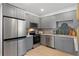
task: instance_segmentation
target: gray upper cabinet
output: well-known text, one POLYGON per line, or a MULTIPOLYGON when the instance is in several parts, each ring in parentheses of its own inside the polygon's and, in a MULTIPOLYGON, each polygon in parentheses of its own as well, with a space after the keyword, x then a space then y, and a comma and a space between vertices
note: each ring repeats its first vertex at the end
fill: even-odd
POLYGON ((39 18, 37 16, 29 15, 31 14, 26 14, 27 16, 26 17, 26 21, 28 21, 27 25, 28 24, 29 26, 30 22, 35 23, 37 23, 39 28, 40 24, 39 26, 40 21, 39 23, 39 18))
POLYGON ((17 18, 26 19, 25 11, 19 8, 16 8, 16 16, 17 18))
POLYGON ((72 20, 73 18, 73 14, 74 16, 73 11, 69 12, 63 13, 64 20, 72 20))
POLYGON ((40 27, 43 28, 56 28, 56 16, 51 15, 53 16, 48 16, 41 19, 41 22, 40 27))
POLYGON ((30 22, 37 23, 38 24, 39 23, 39 19, 35 16, 30 16, 30 22))
POLYGON ((76 17, 75 10, 71 11, 62 13, 56 15, 56 19, 59 21, 69 20, 73 20, 75 17, 76 19, 75 15, 76 17))
POLYGON ((26 19, 26 16, 25 11, 19 8, 9 4, 5 3, 3 3, 3 15, 6 16, 14 17, 22 19, 26 19))
POLYGON ((3 3, 3 15, 6 16, 16 17, 16 12, 15 7, 6 3, 3 3))
POLYGON ((44 18, 41 20, 41 28, 48 28, 49 27, 48 23, 48 19, 44 18))
MULTIPOLYGON (((58 21, 62 21, 64 19, 63 14, 64 13, 60 13, 60 14, 55 15, 56 17, 57 22, 58 21)), ((66 19, 67 19, 67 18, 66 17, 66 19)))

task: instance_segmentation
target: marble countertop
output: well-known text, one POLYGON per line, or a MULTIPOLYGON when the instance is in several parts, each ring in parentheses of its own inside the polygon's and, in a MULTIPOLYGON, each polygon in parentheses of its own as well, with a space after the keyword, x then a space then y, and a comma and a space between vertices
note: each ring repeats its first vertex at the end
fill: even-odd
POLYGON ((53 34, 40 34, 43 35, 54 36, 65 37, 71 38, 75 38, 76 36, 65 35, 53 34))
POLYGON ((26 35, 26 37, 32 37, 34 35, 26 35))

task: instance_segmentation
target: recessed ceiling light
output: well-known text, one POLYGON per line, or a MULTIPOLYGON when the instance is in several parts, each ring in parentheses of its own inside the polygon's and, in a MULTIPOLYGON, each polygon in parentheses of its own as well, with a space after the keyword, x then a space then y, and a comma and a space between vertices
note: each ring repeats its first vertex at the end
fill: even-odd
POLYGON ((39 9, 43 12, 45 10, 43 9, 39 9))

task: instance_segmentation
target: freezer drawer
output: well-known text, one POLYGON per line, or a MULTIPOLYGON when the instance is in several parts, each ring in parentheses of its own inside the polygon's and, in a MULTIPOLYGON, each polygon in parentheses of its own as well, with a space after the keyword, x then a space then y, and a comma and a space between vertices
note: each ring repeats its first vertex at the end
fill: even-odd
POLYGON ((4 39, 13 38, 17 37, 17 20, 15 19, 4 17, 3 21, 4 19, 4 39))
POLYGON ((10 40, 8 41, 4 41, 4 56, 17 56, 17 40, 10 40))

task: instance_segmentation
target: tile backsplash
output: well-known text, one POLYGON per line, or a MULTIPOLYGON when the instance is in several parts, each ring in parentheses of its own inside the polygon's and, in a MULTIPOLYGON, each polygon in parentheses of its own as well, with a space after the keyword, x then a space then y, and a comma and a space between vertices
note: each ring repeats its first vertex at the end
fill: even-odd
POLYGON ((46 29, 42 29, 44 35, 45 34, 55 34, 56 33, 56 29, 50 28, 44 28, 46 29))

